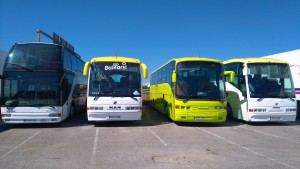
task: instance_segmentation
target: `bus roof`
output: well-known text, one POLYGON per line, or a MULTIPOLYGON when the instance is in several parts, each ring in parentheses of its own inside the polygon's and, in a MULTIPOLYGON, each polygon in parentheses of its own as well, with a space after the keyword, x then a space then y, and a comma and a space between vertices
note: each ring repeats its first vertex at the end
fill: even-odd
POLYGON ((245 63, 280 63, 289 64, 286 62, 281 60, 268 58, 240 58, 236 59, 233 59, 225 61, 222 63, 226 64, 238 62, 245 63))
POLYGON ((180 62, 191 61, 199 61, 214 62, 221 63, 221 64, 223 63, 219 60, 209 58, 193 57, 184 57, 180 58, 174 58, 164 64, 151 73, 151 74, 155 72, 169 63, 173 61, 177 62, 176 63, 180 62))
POLYGON ((96 57, 91 60, 92 64, 94 62, 125 62, 136 63, 140 63, 139 59, 125 57, 113 56, 106 56, 104 57, 96 57))

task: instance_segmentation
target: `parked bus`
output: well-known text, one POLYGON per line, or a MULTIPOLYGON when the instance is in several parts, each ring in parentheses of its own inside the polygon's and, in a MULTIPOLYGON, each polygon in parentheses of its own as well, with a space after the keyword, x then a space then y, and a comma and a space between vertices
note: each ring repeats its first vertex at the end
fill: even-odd
POLYGON ((280 121, 295 121, 296 117, 296 103, 294 87, 288 63, 283 61, 265 58, 247 58, 242 59, 234 59, 223 62, 225 71, 235 71, 234 83, 230 83, 226 82, 226 88, 228 95, 227 99, 228 103, 227 108, 228 116, 246 121, 257 122, 280 121))
POLYGON ((18 43, 12 46, 5 62, 2 78, 2 95, 1 108, 2 118, 5 123, 57 123, 62 121, 73 115, 74 113, 84 109, 86 105, 86 79, 82 74, 84 63, 78 54, 74 53, 74 48, 64 40, 54 33, 52 37, 40 30, 37 30, 37 43, 18 43), (53 40, 53 43, 39 43, 39 37, 41 33, 53 40))
POLYGON ((299 49, 297 50, 296 50, 285 52, 267 56, 262 57, 265 58, 270 58, 277 59, 285 61, 289 63, 290 69, 292 76, 295 89, 297 104, 297 118, 299 118, 300 120, 300 58, 300 49, 299 49))
POLYGON ((195 58, 192 57, 188 58, 181 58, 173 59, 166 63, 151 74, 150 87, 150 103, 153 108, 164 114, 172 120, 174 121, 191 122, 224 122, 226 119, 226 101, 223 66, 222 62, 217 60, 205 58, 195 58))
POLYGON ((84 67, 83 75, 88 76, 87 99, 87 111, 88 121, 108 121, 137 120, 141 120, 142 114, 142 90, 141 68, 143 71, 143 77, 147 79, 147 67, 137 59, 115 56, 109 57, 100 57, 94 58, 89 62, 86 63, 84 67))

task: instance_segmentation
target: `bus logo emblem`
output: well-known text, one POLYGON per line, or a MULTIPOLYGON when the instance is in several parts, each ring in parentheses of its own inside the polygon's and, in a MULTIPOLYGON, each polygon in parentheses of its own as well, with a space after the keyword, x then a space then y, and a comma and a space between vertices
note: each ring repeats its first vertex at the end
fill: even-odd
POLYGON ((116 105, 117 103, 117 101, 114 101, 113 104, 116 105))

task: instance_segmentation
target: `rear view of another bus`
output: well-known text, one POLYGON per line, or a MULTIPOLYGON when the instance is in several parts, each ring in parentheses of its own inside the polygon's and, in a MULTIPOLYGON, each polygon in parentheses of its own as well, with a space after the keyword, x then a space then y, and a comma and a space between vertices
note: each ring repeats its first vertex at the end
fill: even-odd
POLYGON ((110 57, 102 57, 94 58, 89 62, 85 64, 83 75, 88 76, 87 101, 87 111, 88 121, 108 121, 141 120, 142 114, 142 90, 141 68, 143 71, 143 77, 147 79, 147 69, 146 65, 142 63, 137 59, 122 57, 112 56, 110 57))

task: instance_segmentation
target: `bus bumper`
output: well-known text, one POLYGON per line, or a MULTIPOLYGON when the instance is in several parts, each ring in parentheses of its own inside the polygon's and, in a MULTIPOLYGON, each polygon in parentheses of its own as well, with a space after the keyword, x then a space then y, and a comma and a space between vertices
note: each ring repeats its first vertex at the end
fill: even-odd
POLYGON ((296 119, 296 113, 287 114, 289 113, 281 114, 250 114, 249 112, 248 118, 250 118, 246 121, 257 122, 273 122, 290 121, 295 121, 296 119))
POLYGON ((62 110, 61 108, 41 107, 37 108, 36 106, 35 108, 29 107, 18 107, 9 109, 5 107, 1 107, 1 113, 2 121, 5 123, 58 123, 62 121, 62 110))
POLYGON ((89 112, 89 110, 87 114, 88 118, 88 121, 132 121, 141 120, 142 114, 141 112, 110 112, 112 113, 106 112, 89 112))
POLYGON ((176 115, 174 121, 183 122, 225 122, 226 120, 226 111, 221 111, 217 112, 211 112, 203 113, 205 112, 197 113, 176 113, 176 115))

